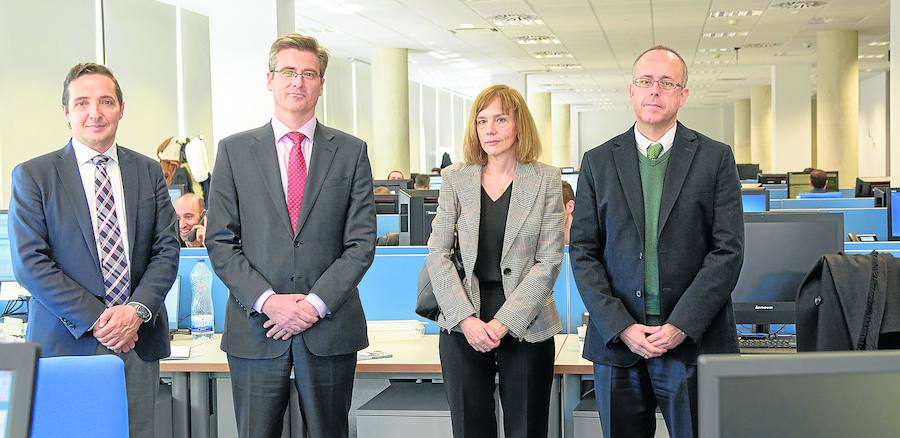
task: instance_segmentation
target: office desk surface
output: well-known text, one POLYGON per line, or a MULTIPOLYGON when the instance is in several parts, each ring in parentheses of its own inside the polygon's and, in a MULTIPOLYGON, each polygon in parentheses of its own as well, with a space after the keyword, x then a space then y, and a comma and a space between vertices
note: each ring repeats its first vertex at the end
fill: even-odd
MULTIPOLYGON (((426 335, 416 339, 385 341, 370 337, 370 345, 365 351, 379 350, 389 353, 393 356, 388 358, 358 361, 356 372, 361 373, 441 373, 437 335, 426 335)), ((221 334, 216 334, 213 339, 192 343, 190 336, 178 335, 172 343, 173 346, 184 345, 192 345, 189 359, 168 359, 160 361, 160 372, 229 372, 226 355, 220 348, 221 334)), ((573 335, 557 334, 555 338, 556 356, 559 356, 569 337, 573 338, 577 350, 577 337, 573 335)))
POLYGON ((582 357, 582 351, 576 334, 572 334, 567 336, 562 348, 557 355, 554 370, 555 374, 593 374, 593 363, 587 360, 582 357))

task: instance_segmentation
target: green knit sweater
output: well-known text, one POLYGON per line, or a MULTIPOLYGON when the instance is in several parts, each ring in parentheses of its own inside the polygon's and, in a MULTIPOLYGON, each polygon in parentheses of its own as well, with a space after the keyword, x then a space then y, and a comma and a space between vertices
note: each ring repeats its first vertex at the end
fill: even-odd
POLYGON ((644 203, 644 260, 645 264, 644 277, 644 288, 645 310, 646 314, 652 316, 660 316, 659 262, 657 249, 658 239, 658 226, 661 198, 668 159, 670 154, 666 151, 655 161, 638 152, 640 173, 644 203))

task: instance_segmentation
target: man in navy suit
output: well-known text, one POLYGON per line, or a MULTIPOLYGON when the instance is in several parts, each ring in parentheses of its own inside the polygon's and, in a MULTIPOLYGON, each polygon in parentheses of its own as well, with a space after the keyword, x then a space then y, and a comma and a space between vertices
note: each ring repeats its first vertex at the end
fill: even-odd
MULTIPOLYGON (((40 344, 43 356, 114 354, 124 360, 130 437, 153 437, 155 403, 159 378, 159 360, 170 354, 165 298, 177 275, 179 247, 174 228, 174 212, 158 162, 115 144, 117 126, 125 111, 122 92, 113 74, 103 65, 89 63, 73 66, 63 84, 62 109, 73 135, 66 147, 20 164, 13 171, 8 223, 13 267, 17 281, 32 293, 26 339, 40 344)), ((120 415, 124 413, 98 411, 98 415, 120 415)))
POLYGON ((740 186, 732 149, 676 122, 677 110, 687 102, 687 66, 673 49, 658 46, 645 51, 635 62, 630 94, 637 120, 633 128, 584 154, 576 198, 570 248, 574 277, 590 316, 583 356, 593 362, 598 410, 605 438, 654 437, 656 409, 660 408, 672 438, 693 437, 697 434, 696 362, 699 354, 739 352, 730 296, 742 266, 743 230, 740 186))

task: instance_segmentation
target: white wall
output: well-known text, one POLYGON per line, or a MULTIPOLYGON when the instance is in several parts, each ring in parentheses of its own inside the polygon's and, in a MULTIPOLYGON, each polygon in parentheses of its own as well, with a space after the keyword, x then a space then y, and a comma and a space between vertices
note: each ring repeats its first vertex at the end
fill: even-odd
POLYGON ((889 86, 887 72, 881 72, 874 76, 860 81, 859 94, 859 176, 881 176, 888 175, 890 170, 890 163, 887 159, 888 135, 888 92, 889 86))

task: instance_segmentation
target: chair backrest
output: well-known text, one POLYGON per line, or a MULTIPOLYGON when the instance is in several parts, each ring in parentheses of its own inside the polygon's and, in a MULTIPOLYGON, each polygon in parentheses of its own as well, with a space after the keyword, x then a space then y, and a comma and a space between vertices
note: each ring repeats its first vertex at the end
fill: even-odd
POLYGON ((97 438, 104 437, 128 438, 128 419, 124 364, 120 358, 112 355, 70 356, 39 359, 32 423, 32 437, 60 437, 64 436, 97 438))

